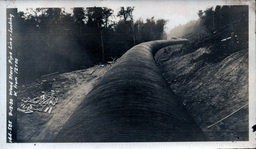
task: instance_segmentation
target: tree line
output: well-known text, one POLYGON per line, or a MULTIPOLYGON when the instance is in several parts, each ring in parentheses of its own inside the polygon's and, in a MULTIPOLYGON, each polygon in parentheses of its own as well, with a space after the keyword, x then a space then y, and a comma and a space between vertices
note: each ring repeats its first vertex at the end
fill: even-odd
POLYGON ((240 50, 244 50, 247 51, 248 49, 248 17, 249 15, 248 10, 249 10, 248 6, 244 5, 241 5, 237 6, 216 6, 214 10, 213 7, 209 8, 204 11, 199 11, 198 14, 201 23, 204 27, 208 35, 206 39, 203 35, 201 41, 206 44, 209 43, 216 44, 216 47, 221 50, 215 50, 214 52, 227 56, 232 53, 240 50))
POLYGON ((203 11, 201 10, 199 10, 198 15, 201 21, 201 22, 210 33, 214 33, 214 31, 225 28, 225 27, 233 25, 238 25, 246 29, 247 27, 248 29, 248 6, 244 5, 240 6, 216 6, 214 10, 213 6, 203 11))
POLYGON ((16 15, 16 24, 15 28, 17 37, 15 36, 19 61, 21 84, 41 76, 42 75, 57 72, 64 72, 91 67, 91 66, 118 58, 133 46, 142 42, 161 39, 165 39, 166 35, 164 31, 165 25, 167 21, 162 19, 157 20, 153 17, 145 20, 140 19, 135 21, 133 15, 134 7, 121 7, 116 16, 111 8, 103 7, 89 7, 87 8, 73 8, 71 13, 66 12, 64 8, 44 8, 28 9, 25 11, 19 11, 16 15))
POLYGON ((211 47, 211 54, 208 55, 208 62, 219 62, 231 54, 238 51, 243 50, 244 52, 248 52, 248 16, 249 16, 248 12, 249 8, 245 5, 233 6, 223 5, 225 6, 221 6, 211 7, 204 10, 199 10, 198 12, 199 20, 191 21, 184 25, 176 27, 168 34, 169 38, 176 36, 189 39, 189 42, 182 47, 182 51, 185 53, 189 53, 194 51, 202 47, 211 47))

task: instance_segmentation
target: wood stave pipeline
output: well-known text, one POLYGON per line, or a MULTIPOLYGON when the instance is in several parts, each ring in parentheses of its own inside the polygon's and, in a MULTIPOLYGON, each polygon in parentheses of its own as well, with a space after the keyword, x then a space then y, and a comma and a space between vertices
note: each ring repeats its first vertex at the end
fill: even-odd
POLYGON ((162 41, 153 41, 140 44, 132 48, 123 55, 115 64, 98 82, 89 94, 85 98, 64 126, 55 139, 58 142, 143 142, 152 141, 156 142, 169 141, 203 141, 207 139, 204 134, 187 112, 182 103, 176 96, 168 86, 154 60, 154 54, 161 48, 175 44, 181 44, 188 40, 170 41, 162 41))

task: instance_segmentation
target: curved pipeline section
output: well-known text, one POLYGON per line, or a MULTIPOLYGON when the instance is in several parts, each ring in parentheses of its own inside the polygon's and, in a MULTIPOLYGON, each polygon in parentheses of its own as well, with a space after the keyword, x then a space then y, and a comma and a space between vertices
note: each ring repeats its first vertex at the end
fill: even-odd
POLYGON ((55 139, 58 142, 116 142, 167 141, 202 141, 206 138, 201 130, 189 115, 181 102, 168 86, 154 60, 154 54, 163 47, 186 42, 188 40, 168 41, 158 40, 160 41, 153 41, 140 44, 132 48, 123 55, 115 64, 98 82, 93 89, 82 102, 64 126, 55 139))

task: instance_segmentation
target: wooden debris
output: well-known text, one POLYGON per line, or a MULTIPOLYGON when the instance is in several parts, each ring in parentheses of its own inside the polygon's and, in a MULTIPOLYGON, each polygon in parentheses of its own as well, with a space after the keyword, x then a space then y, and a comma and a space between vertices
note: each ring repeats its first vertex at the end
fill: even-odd
POLYGON ((42 91, 42 94, 37 96, 38 97, 32 98, 29 97, 21 99, 21 102, 18 108, 16 109, 20 112, 27 113, 31 113, 35 111, 49 113, 53 112, 52 111, 54 106, 58 103, 58 99, 55 95, 55 91, 53 90, 49 91, 51 92, 46 92, 42 91))
POLYGON ((89 74, 91 75, 98 69, 96 68, 89 74))
POLYGON ((52 107, 50 107, 48 111, 48 113, 51 113, 52 107))

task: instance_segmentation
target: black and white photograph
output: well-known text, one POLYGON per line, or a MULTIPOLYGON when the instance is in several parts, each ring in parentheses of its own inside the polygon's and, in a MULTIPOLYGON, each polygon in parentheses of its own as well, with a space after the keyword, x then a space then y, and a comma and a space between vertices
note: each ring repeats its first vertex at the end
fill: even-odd
POLYGON ((255 49, 255 1, 228 1, 195 0, 135 1, 41 1, 10 1, 2 2, 1 14, 1 44, 5 45, 1 50, 1 90, 2 94, 1 108, 2 116, 1 127, 1 140, 6 148, 15 148, 10 144, 21 145, 27 148, 52 148, 64 146, 67 142, 69 147, 87 147, 91 145, 116 144, 121 144, 129 148, 129 144, 136 145, 147 144, 149 148, 164 148, 173 147, 177 142, 178 146, 211 148, 209 147, 256 148, 255 86, 256 82, 255 75, 256 54, 255 49))

